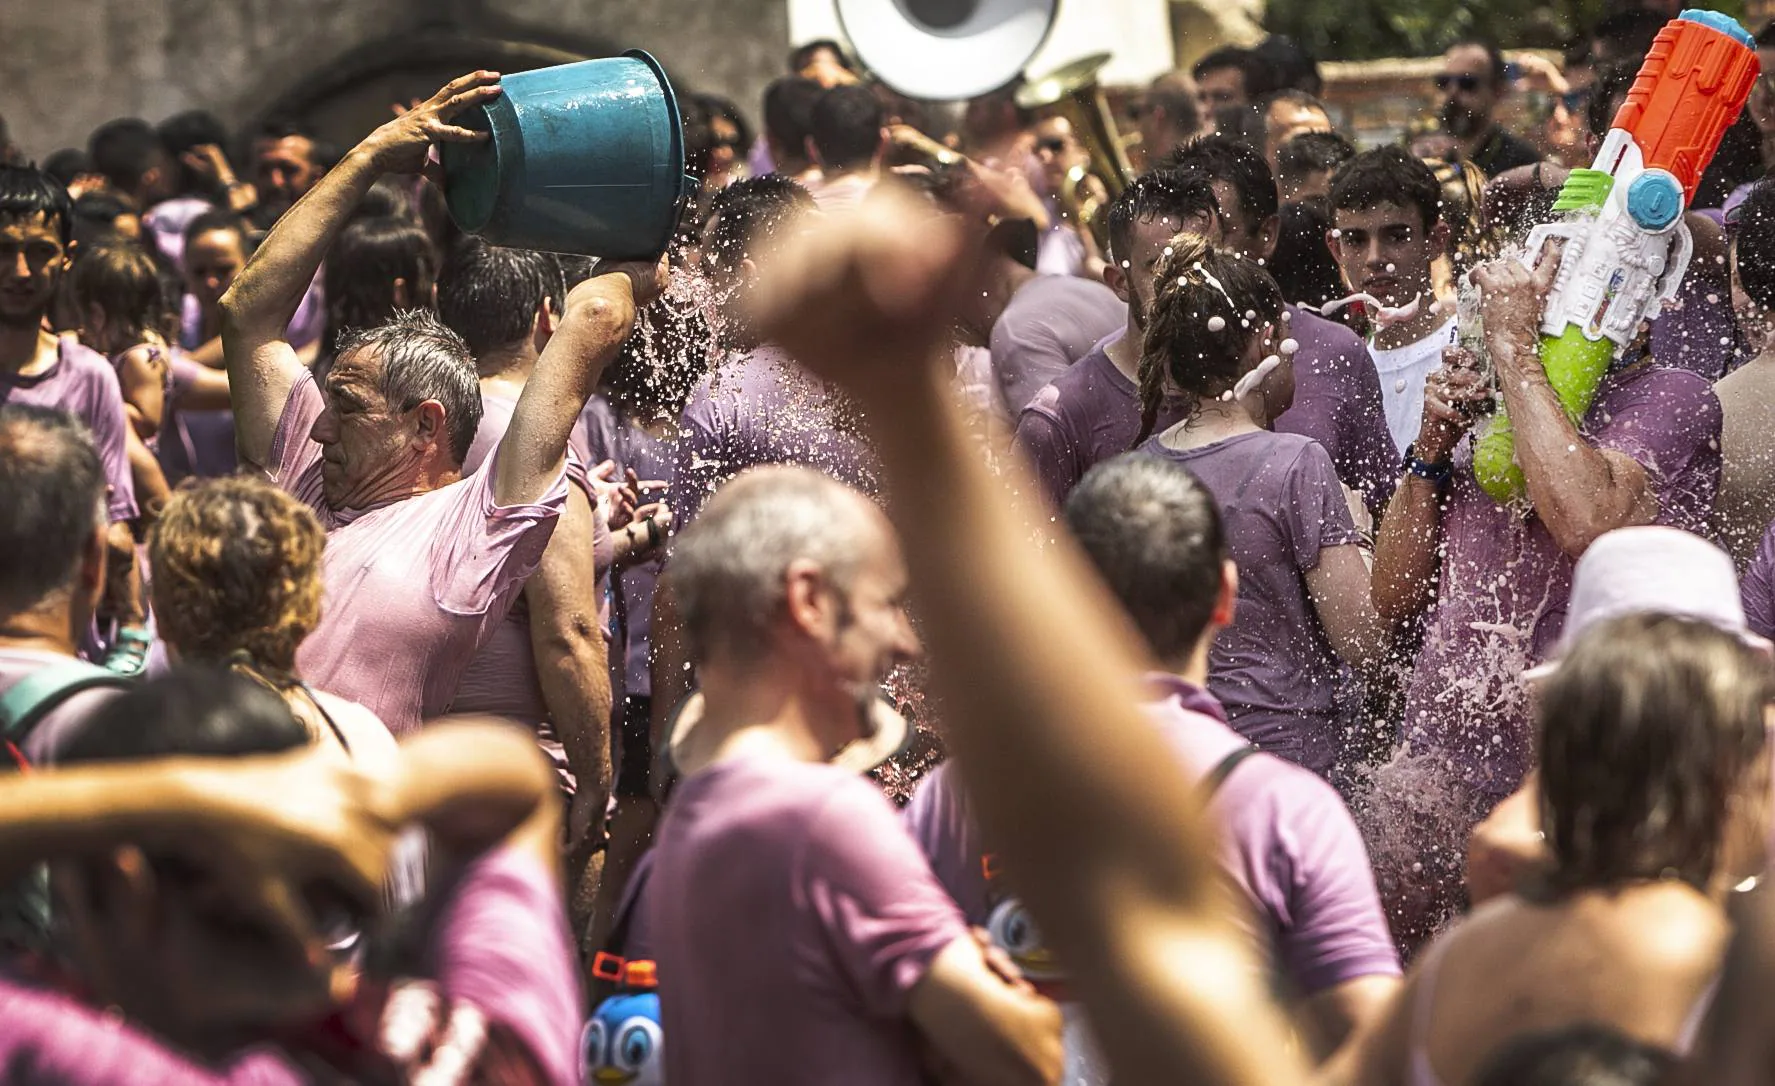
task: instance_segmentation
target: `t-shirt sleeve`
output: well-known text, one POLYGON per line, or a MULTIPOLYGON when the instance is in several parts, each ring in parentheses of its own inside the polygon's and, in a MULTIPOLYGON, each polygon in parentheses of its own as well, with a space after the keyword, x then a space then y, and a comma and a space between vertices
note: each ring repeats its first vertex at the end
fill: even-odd
POLYGON ((1297 568, 1304 572, 1317 568, 1320 551, 1333 547, 1360 543, 1362 538, 1355 526, 1337 474, 1326 451, 1314 441, 1302 446, 1289 471, 1284 500, 1278 514, 1284 522, 1297 568))
POLYGON ((1594 436, 1596 447, 1624 453, 1644 467, 1659 505, 1656 523, 1704 535, 1720 480, 1722 411, 1717 397, 1706 380, 1689 372, 1659 368, 1641 375, 1622 396, 1607 403, 1608 416, 1594 436))
POLYGON ((1398 976, 1402 971, 1378 894, 1364 841, 1334 789, 1320 780, 1301 774, 1299 782, 1277 791, 1276 825, 1270 861, 1272 877, 1287 899, 1273 904, 1283 921, 1278 936, 1278 955, 1291 980, 1308 996, 1362 976, 1398 976))
POLYGON ((568 482, 565 470, 556 476, 548 491, 536 503, 499 507, 493 494, 497 453, 485 469, 456 484, 437 531, 433 552, 432 589, 438 606, 448 612, 469 615, 495 613, 502 615, 538 565, 566 501, 568 482))
POLYGON ((990 346, 994 371, 1008 411, 1013 415, 1019 414, 1044 386, 1065 372, 1072 361, 1062 340, 1047 323, 1039 320, 1008 320, 1001 318, 990 334, 990 346))
POLYGON ((311 373, 304 372, 297 379, 291 389, 274 434, 268 467, 276 485, 312 508, 326 520, 332 511, 323 498, 321 473, 322 447, 309 436, 315 421, 324 409, 324 401, 311 373))
POLYGON ((100 383, 100 391, 94 398, 88 422, 98 451, 108 487, 107 508, 108 520, 113 523, 135 519, 139 511, 133 485, 133 476, 128 457, 127 431, 129 426, 118 379, 114 371, 108 365, 100 364, 93 367, 95 378, 100 383))
POLYGON ((1754 634, 1775 640, 1775 525, 1771 525, 1762 538, 1753 560, 1743 576, 1741 587, 1742 602, 1748 627, 1754 634))
POLYGON ((1030 461, 1043 492, 1055 507, 1059 507, 1082 476, 1076 442, 1070 440, 1054 408, 1058 398, 1058 390, 1050 383, 1040 391, 1020 415, 1015 432, 1015 441, 1030 461))
POLYGON ((431 931, 436 979, 448 998, 470 1003, 504 1026, 528 1048, 550 1083, 577 1083, 577 1048, 582 1000, 581 982, 560 889, 532 856, 517 851, 499 848, 471 862, 431 931))
POLYGON ((872 786, 858 779, 834 791, 820 812, 795 870, 797 904, 808 911, 826 943, 823 955, 807 955, 810 960, 829 960, 837 974, 832 980, 865 1016, 894 1019, 904 1015, 908 997, 937 954, 954 940, 967 936, 966 922, 885 800, 872 786))

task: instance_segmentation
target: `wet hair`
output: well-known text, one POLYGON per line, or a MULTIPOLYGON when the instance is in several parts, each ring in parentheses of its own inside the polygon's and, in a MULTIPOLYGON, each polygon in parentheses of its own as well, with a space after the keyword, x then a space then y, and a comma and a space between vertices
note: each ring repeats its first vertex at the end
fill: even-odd
POLYGON ((1748 774, 1766 758, 1765 708, 1775 699, 1775 669, 1767 655, 1710 623, 1667 615, 1637 614, 1598 624, 1583 635, 1541 687, 1537 710, 1542 822, 1553 861, 1543 891, 1554 896, 1589 889, 1609 889, 1634 880, 1675 878, 1705 892, 1717 873, 1727 829, 1748 774))
POLYGON ((1191 68, 1191 77, 1199 83, 1207 73, 1236 67, 1243 73, 1245 94, 1248 100, 1254 100, 1277 89, 1281 84, 1280 74, 1271 63, 1250 49, 1229 45, 1214 49, 1197 60, 1191 68))
POLYGON ((156 157, 165 155, 165 148, 158 133, 145 121, 138 118, 124 118, 107 122, 95 130, 89 138, 88 152, 95 169, 113 187, 124 192, 132 192, 139 187, 145 174, 157 165, 156 157))
POLYGON ((1136 222, 1164 218, 1180 223, 1204 213, 1218 217, 1218 209, 1213 190, 1206 178, 1191 171, 1159 168, 1142 175, 1129 185, 1111 205, 1107 214, 1107 230, 1111 256, 1118 260, 1128 259, 1133 246, 1133 232, 1136 222))
POLYGON ((1488 39, 1469 36, 1457 39, 1448 45, 1444 53, 1460 48, 1477 47, 1485 53, 1487 60, 1487 68, 1491 87, 1500 90, 1505 89, 1507 70, 1507 63, 1500 48, 1495 42, 1488 39))
POLYGON ((115 324, 136 343, 142 341, 150 331, 164 337, 171 329, 171 315, 167 307, 158 269, 151 257, 138 246, 126 244, 101 245, 82 253, 70 272, 66 285, 83 318, 89 306, 95 305, 105 314, 108 324, 115 324))
POLYGON ((634 330, 600 379, 600 391, 615 412, 624 419, 644 423, 663 417, 676 419, 681 414, 692 390, 709 368, 712 335, 705 316, 696 307, 679 307, 659 298, 643 311, 634 330))
POLYGON ((1280 87, 1300 90, 1316 97, 1322 92, 1323 84, 1316 59, 1292 38, 1285 35, 1271 34, 1250 51, 1274 70, 1280 87))
POLYGON ((1357 154, 1355 147, 1346 137, 1336 132, 1306 132, 1295 135, 1281 144, 1277 151, 1277 181, 1280 188, 1286 190, 1305 180, 1308 175, 1318 172, 1334 173, 1357 154))
POLYGON ((683 620, 693 660, 703 662, 716 652, 730 652, 744 659, 756 659, 768 644, 770 630, 787 606, 786 574, 791 562, 810 559, 842 594, 848 589, 861 559, 868 526, 864 515, 867 499, 812 467, 776 465, 746 471, 721 486, 672 544, 668 577, 683 620))
POLYGON ((66 765, 144 761, 178 756, 231 758, 287 752, 306 746, 311 740, 307 728, 296 719, 283 699, 250 679, 219 668, 185 666, 146 681, 104 702, 95 712, 72 729, 57 752, 57 764, 66 765))
POLYGON ((817 54, 822 51, 830 51, 842 67, 853 72, 857 70, 854 63, 840 44, 832 39, 822 38, 807 42, 793 49, 788 57, 788 70, 793 73, 798 72, 809 65, 817 54))
POLYGON ((1330 214, 1322 198, 1284 203, 1280 212, 1277 244, 1265 267, 1273 277, 1286 302, 1315 309, 1345 294, 1339 266, 1326 241, 1326 236, 1332 225, 1330 214))
POLYGON ((43 172, 65 187, 71 184, 76 178, 94 172, 91 159, 83 149, 69 147, 58 150, 50 154, 44 161, 41 168, 43 172))
POLYGON ((1261 152, 1248 142, 1221 134, 1213 134, 1194 139, 1165 160, 1163 166, 1197 171, 1211 181, 1221 181, 1234 187, 1242 213, 1254 227, 1278 213, 1279 197, 1273 175, 1261 152))
POLYGON ((1432 169, 1401 147, 1389 145, 1361 153, 1345 163, 1332 180, 1328 201, 1334 216, 1339 210, 1364 211, 1389 203, 1408 208, 1416 208, 1427 232, 1441 218, 1441 187, 1432 169))
POLYGON ((767 86, 763 98, 763 118, 766 134, 787 153, 798 158, 805 156, 806 141, 811 134, 812 118, 815 106, 825 92, 819 83, 804 77, 791 75, 777 79, 767 86))
POLYGON ((1274 280, 1254 261, 1217 249, 1197 235, 1180 234, 1172 242, 1172 254, 1163 260, 1154 278, 1158 289, 1146 324, 1138 377, 1143 420, 1136 444, 1151 434, 1161 405, 1169 392, 1192 400, 1191 412, 1199 408, 1199 401, 1231 391, 1244 371, 1244 359, 1253 340, 1262 334, 1264 324, 1279 322, 1284 302, 1274 280), (1255 320, 1244 317, 1254 311, 1255 320))
POLYGON ((17 615, 72 584, 95 530, 105 522, 106 476, 89 432, 76 418, 62 411, 21 404, 0 404, 0 508, 6 511, 0 518, 0 615, 17 615))
POLYGON ((404 280, 407 290, 406 307, 429 307, 438 269, 438 259, 429 235, 415 219, 403 216, 380 216, 354 219, 340 231, 329 252, 324 268, 324 284, 328 315, 324 346, 336 350, 342 329, 370 327, 388 319, 401 304, 395 295, 395 280, 404 280))
POLYGON ((1665 1081, 1678 1064, 1672 1052, 1632 1039, 1606 1027, 1585 1023, 1558 1030, 1519 1036, 1508 1040, 1486 1058, 1472 1081, 1475 1086, 1654 1086, 1665 1081))
POLYGON ((161 122, 156 131, 162 144, 174 160, 179 174, 179 189, 181 193, 208 196, 219 195, 219 185, 212 179, 193 171, 180 160, 180 155, 206 145, 216 145, 226 154, 229 138, 228 131, 219 118, 207 110, 195 109, 179 113, 161 122))
POLYGON ((151 534, 148 549, 155 616, 162 636, 186 661, 225 666, 240 664, 273 680, 293 681, 298 647, 320 621, 322 597, 320 565, 326 538, 311 509, 263 479, 239 475, 187 483, 172 495, 151 534))
POLYGON ((1072 534, 1160 660, 1175 660, 1194 649, 1207 629, 1222 585, 1222 564, 1229 552, 1217 500, 1184 467, 1154 456, 1136 452, 1124 454, 1093 466, 1065 499, 1064 516, 1072 534))
POLYGON ((379 392, 393 411, 410 411, 429 399, 440 403, 445 411, 452 457, 459 464, 466 458, 481 420, 483 405, 478 377, 471 353, 462 338, 426 310, 405 310, 368 329, 345 331, 340 337, 335 358, 342 359, 359 350, 376 349, 381 357, 379 392))
POLYGON ((1746 295, 1759 306, 1775 313, 1775 184, 1765 182, 1757 184, 1737 210, 1730 226, 1739 282, 1746 295))
POLYGON ((775 235, 797 216, 815 209, 814 201, 805 188, 780 173, 737 181, 717 194, 711 205, 710 215, 714 222, 704 243, 704 256, 720 267, 732 270, 757 251, 761 242, 775 235))
POLYGON ((494 246, 472 236, 465 236, 451 250, 438 277, 437 309, 441 321, 461 336, 476 359, 488 352, 528 339, 538 311, 546 303, 553 303, 558 313, 565 293, 560 266, 551 255, 534 251, 494 246))
POLYGON ((0 166, 0 221, 11 219, 31 219, 40 215, 57 228, 60 240, 64 248, 72 239, 73 218, 71 201, 65 186, 47 173, 32 167, 0 166))
POLYGON ((1765 175, 1761 149, 1761 135, 1749 111, 1745 109, 1724 132, 1713 156, 1698 183, 1690 206, 1696 208, 1721 208, 1731 194, 1742 185, 1758 180, 1765 175))
POLYGON ((872 91, 860 85, 840 85, 827 90, 816 103, 810 121, 810 139, 822 165, 841 170, 867 167, 881 148, 884 112, 881 104, 872 91))

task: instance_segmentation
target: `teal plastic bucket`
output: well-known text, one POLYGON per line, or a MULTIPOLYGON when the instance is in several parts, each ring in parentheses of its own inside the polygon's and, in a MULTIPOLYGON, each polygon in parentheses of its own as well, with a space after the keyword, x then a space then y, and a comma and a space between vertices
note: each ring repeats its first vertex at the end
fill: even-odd
POLYGON ((498 245, 624 260, 657 258, 672 238, 685 200, 696 188, 686 175, 683 130, 677 100, 663 69, 651 55, 637 50, 616 58, 591 60, 504 76, 500 97, 463 113, 456 124, 493 133, 482 143, 441 145, 447 203, 457 226, 498 245))

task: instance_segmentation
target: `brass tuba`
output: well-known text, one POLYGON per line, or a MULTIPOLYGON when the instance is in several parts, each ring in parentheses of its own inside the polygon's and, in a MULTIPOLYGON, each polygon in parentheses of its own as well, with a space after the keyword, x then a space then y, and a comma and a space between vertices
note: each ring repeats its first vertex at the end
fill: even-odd
POLYGON ((1016 103, 1020 108, 1046 111, 1066 118, 1089 156, 1089 166, 1075 166, 1066 176, 1059 198, 1063 209, 1075 222, 1090 230, 1100 249, 1107 251, 1107 207, 1123 192, 1134 176, 1119 132, 1098 81, 1098 74, 1111 58, 1111 54, 1099 53, 1074 61, 1040 79, 1027 82, 1016 94, 1016 103))

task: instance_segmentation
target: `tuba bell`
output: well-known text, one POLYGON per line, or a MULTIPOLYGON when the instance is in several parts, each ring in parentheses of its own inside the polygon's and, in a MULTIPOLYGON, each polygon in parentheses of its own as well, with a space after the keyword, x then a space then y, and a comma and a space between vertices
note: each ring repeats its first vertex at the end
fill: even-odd
POLYGON ((1088 156, 1089 164, 1070 169, 1058 195, 1063 209, 1075 222, 1090 230, 1100 249, 1107 251, 1107 208, 1127 187, 1134 175, 1124 149, 1124 145, 1098 81, 1098 74, 1111 58, 1109 53, 1099 53, 1074 61, 1040 79, 1028 82, 1015 96, 1020 109, 1043 110, 1067 119, 1088 156))

